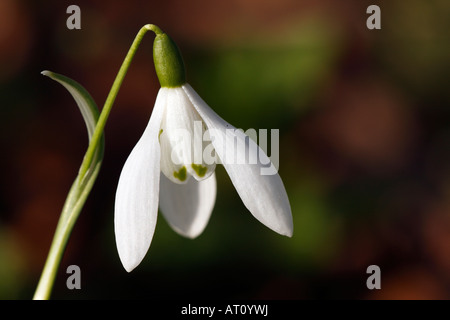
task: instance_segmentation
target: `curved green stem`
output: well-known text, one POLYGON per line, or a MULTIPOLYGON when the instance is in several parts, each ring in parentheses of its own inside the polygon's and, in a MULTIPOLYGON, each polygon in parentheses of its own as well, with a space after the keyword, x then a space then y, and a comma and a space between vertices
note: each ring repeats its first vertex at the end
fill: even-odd
POLYGON ((98 111, 92 99, 84 89, 72 80, 60 75, 45 71, 44 74, 49 76, 65 85, 69 90, 75 86, 79 96, 77 97, 89 104, 89 108, 88 112, 96 112, 95 118, 96 122, 94 131, 88 126, 88 131, 92 130, 90 134, 90 142, 79 171, 66 199, 54 236, 45 265, 36 290, 33 299, 49 299, 57 272, 59 266, 71 232, 76 221, 92 188, 100 169, 104 146, 104 138, 103 134, 105 125, 113 104, 133 58, 146 32, 150 30, 158 35, 162 33, 161 29, 154 25, 148 24, 141 28, 134 40, 119 70, 108 95, 100 115, 97 120, 98 111))
POLYGON ((103 133, 104 128, 111 109, 119 90, 133 58, 146 32, 150 30, 157 34, 162 33, 160 28, 151 24, 147 24, 141 28, 134 40, 119 70, 114 82, 108 95, 101 113, 97 123, 97 125, 92 138, 92 142, 89 146, 80 169, 80 175, 84 176, 89 168, 89 165, 92 161, 95 151, 95 146, 103 133))

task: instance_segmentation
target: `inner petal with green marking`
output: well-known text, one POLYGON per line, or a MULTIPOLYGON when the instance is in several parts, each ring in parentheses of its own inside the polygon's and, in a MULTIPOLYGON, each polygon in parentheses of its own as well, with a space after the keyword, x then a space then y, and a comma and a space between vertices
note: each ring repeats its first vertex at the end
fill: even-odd
POLYGON ((192 175, 198 181, 208 178, 215 171, 215 163, 207 164, 204 158, 204 153, 208 154, 208 150, 211 149, 211 142, 205 124, 200 116, 181 87, 175 88, 163 88, 167 91, 165 107, 166 106, 158 136, 161 149, 161 170, 166 177, 175 183, 182 184, 186 183, 192 175))

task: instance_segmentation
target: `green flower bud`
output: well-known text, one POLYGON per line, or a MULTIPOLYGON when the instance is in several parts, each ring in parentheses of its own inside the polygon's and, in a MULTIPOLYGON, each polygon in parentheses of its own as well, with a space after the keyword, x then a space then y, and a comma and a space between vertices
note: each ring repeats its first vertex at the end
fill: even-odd
POLYGON ((186 83, 185 76, 185 69, 183 59, 177 46, 173 40, 165 33, 161 32, 162 33, 156 33, 156 37, 153 46, 153 53, 155 68, 161 87, 170 87, 168 88, 178 87, 186 83))

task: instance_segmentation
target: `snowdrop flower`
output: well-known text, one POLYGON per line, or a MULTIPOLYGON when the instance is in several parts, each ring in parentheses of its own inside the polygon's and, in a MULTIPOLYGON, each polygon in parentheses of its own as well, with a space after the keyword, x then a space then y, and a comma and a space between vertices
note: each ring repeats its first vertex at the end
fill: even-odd
POLYGON ((195 161, 191 159, 191 152, 195 147, 192 140, 196 139, 195 124, 201 123, 202 128, 211 132, 211 142, 201 144, 202 151, 209 147, 213 147, 217 157, 221 160, 232 182, 244 204, 254 217, 271 229, 285 236, 292 236, 293 226, 290 204, 280 176, 275 172, 271 175, 260 174, 264 164, 270 163, 269 158, 253 141, 240 131, 233 135, 226 133, 235 128, 220 117, 207 105, 186 81, 183 61, 176 45, 167 34, 156 28, 153 49, 155 68, 161 86, 148 124, 142 136, 132 151, 125 163, 120 176, 116 194, 115 207, 115 233, 118 252, 124 268, 129 272, 139 265, 150 246, 157 221, 158 207, 169 224, 177 233, 189 238, 194 238, 201 234, 208 222, 215 203, 216 191, 215 163, 202 159, 195 161), (225 147, 231 138, 241 141, 245 147, 236 153, 258 150, 260 160, 255 163, 241 164, 225 160, 230 149, 225 147), (179 132, 184 132, 195 139, 179 139, 179 132))

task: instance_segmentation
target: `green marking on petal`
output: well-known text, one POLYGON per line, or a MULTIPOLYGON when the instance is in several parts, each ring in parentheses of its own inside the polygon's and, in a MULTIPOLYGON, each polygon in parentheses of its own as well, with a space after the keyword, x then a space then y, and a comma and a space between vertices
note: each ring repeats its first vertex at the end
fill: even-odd
POLYGON ((194 171, 196 172, 199 177, 204 177, 207 171, 207 167, 200 165, 192 164, 191 166, 194 171))
POLYGON ((181 181, 185 181, 187 177, 187 171, 185 166, 183 166, 178 172, 174 171, 174 174, 173 174, 175 178, 181 181))
POLYGON ((158 136, 158 140, 160 141, 160 137, 163 132, 163 129, 160 129, 158 136))

